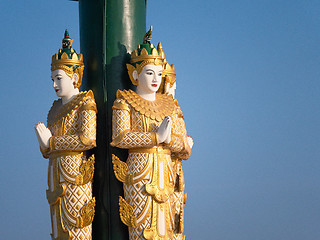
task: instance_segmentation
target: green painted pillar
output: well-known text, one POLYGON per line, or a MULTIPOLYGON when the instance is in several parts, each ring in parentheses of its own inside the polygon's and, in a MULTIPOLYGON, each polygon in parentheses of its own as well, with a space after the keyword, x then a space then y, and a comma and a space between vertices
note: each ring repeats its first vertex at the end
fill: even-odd
POLYGON ((85 69, 82 88, 85 90, 89 89, 93 90, 98 109, 97 122, 97 146, 92 152, 96 157, 94 182, 93 183, 93 193, 96 198, 96 209, 95 218, 93 224, 93 240, 128 240, 128 232, 127 228, 121 221, 119 215, 119 205, 118 203, 119 195, 123 195, 122 183, 117 180, 113 172, 112 159, 112 154, 116 154, 121 160, 125 161, 127 156, 127 151, 113 148, 108 144, 111 142, 112 130, 112 106, 115 99, 117 90, 132 88, 131 83, 126 70, 126 65, 129 61, 131 52, 142 42, 146 27, 146 0, 79 0, 80 32, 80 40, 81 52, 84 56, 85 69))

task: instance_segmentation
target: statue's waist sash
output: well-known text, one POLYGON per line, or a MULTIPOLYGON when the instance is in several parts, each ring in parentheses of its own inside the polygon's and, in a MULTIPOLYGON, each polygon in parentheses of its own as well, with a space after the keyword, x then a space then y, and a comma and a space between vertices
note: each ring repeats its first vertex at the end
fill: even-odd
POLYGON ((50 152, 50 157, 48 158, 55 158, 75 155, 83 155, 83 151, 55 151, 51 153, 50 152))
POLYGON ((160 154, 171 155, 171 150, 167 148, 160 146, 157 146, 153 147, 149 147, 139 148, 129 149, 129 154, 132 153, 150 153, 148 154, 155 153, 160 154))

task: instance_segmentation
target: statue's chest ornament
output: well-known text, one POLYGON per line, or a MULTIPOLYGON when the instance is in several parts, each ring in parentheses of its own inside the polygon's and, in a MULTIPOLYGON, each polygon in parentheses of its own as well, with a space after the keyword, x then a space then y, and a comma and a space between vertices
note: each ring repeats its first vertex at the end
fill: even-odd
POLYGON ((148 101, 139 96, 138 94, 131 90, 125 90, 123 91, 118 91, 117 93, 117 97, 121 97, 122 98, 136 111, 140 114, 148 118, 161 122, 164 118, 166 116, 171 116, 175 110, 175 106, 174 101, 171 95, 157 94, 156 96, 156 100, 154 101, 148 101))

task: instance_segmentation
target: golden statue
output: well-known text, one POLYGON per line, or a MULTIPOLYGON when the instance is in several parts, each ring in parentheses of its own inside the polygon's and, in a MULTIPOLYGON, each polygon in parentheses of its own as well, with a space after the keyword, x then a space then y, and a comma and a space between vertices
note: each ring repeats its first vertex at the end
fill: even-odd
POLYGON ((92 180, 94 172, 94 156, 86 158, 85 151, 95 147, 96 143, 96 115, 97 109, 92 91, 84 92, 79 91, 82 79, 83 71, 84 67, 82 54, 77 54, 72 47, 72 40, 66 30, 62 45, 63 49, 59 49, 59 53, 52 56, 51 71, 51 76, 53 83, 53 87, 59 99, 54 102, 48 114, 47 121, 47 127, 42 123, 38 123, 35 128, 43 158, 49 158, 47 199, 50 205, 52 232, 51 236, 53 240, 92 240, 92 223, 94 216, 95 199, 92 196, 92 180))
POLYGON ((164 54, 160 42, 157 49, 150 43, 151 35, 151 29, 145 36, 143 44, 139 45, 137 50, 132 51, 131 64, 127 65, 129 75, 133 84, 137 86, 136 92, 130 90, 118 91, 113 107, 113 133, 111 146, 130 150, 126 163, 113 155, 114 172, 118 180, 123 181, 124 193, 124 199, 120 197, 119 202, 121 219, 129 228, 129 240, 146 239, 150 240, 167 239, 174 239, 175 223, 175 207, 172 200, 174 192, 175 180, 175 170, 171 156, 187 159, 190 154, 190 150, 183 121, 179 114, 177 107, 172 96, 167 94, 157 93, 161 83, 164 63, 164 54))
MULTIPOLYGON (((182 240, 186 238, 183 234, 184 226, 184 207, 187 199, 187 195, 184 191, 185 187, 184 175, 182 167, 182 159, 188 159, 189 149, 183 152, 178 153, 173 153, 171 156, 173 164, 173 170, 175 177, 175 181, 174 192, 171 197, 171 204, 174 208, 173 212, 174 216, 174 229, 173 227, 174 235, 173 240, 182 240)), ((160 93, 172 95, 173 98, 175 98, 176 83, 176 76, 174 64, 169 64, 165 58, 161 85, 158 91, 160 93)), ((177 126, 181 128, 175 131, 183 132, 184 141, 187 141, 190 148, 191 149, 193 145, 193 139, 187 135, 184 121, 184 117, 176 99, 173 100, 176 106, 176 111, 178 115, 179 124, 177 126)))

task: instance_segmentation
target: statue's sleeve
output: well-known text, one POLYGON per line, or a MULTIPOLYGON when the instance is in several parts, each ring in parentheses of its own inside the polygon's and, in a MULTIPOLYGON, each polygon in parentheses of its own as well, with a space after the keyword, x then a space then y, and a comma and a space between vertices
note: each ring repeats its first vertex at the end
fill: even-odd
POLYGON ((79 108, 79 115, 78 119, 70 118, 66 124, 79 125, 78 131, 74 134, 70 135, 56 136, 52 136, 50 139, 50 151, 83 151, 88 150, 96 146, 96 105, 93 99, 87 98, 81 105, 79 108))
POLYGON ((187 137, 184 119, 181 111, 178 107, 176 112, 172 117, 173 123, 170 143, 168 145, 174 155, 182 159, 188 159, 191 153, 191 151, 190 146, 189 146, 187 141, 187 137))
POLYGON ((49 158, 50 154, 49 156, 50 150, 49 148, 45 149, 43 149, 40 145, 40 150, 44 158, 47 158, 45 159, 49 158))
POLYGON ((112 128, 113 132, 112 139, 113 140, 110 145, 115 147, 128 149, 131 148, 146 147, 150 147, 158 145, 158 141, 157 136, 155 132, 135 132, 131 131, 131 120, 130 109, 127 103, 122 99, 116 99, 113 106, 113 111, 112 128))

